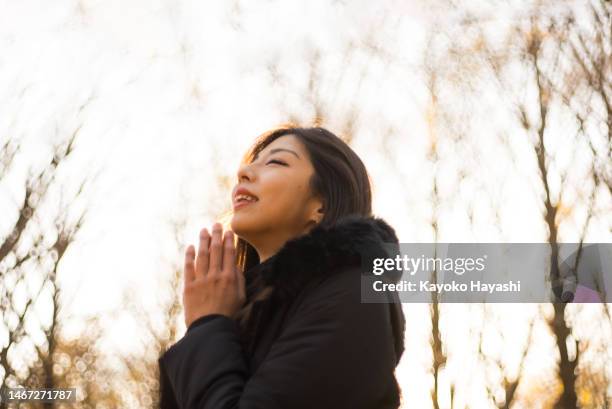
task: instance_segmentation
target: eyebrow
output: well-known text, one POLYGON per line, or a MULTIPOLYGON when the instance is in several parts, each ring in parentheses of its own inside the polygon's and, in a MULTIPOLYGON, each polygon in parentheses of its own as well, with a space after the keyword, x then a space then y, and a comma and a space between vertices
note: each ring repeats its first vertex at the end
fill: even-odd
MULTIPOLYGON (((275 148, 270 151, 269 154, 272 154, 280 151, 284 151, 289 152, 296 156, 298 158, 300 158, 298 154, 292 150, 281 148, 275 148)), ((259 154, 258 152, 253 159, 254 160, 256 160, 258 158, 259 154)))

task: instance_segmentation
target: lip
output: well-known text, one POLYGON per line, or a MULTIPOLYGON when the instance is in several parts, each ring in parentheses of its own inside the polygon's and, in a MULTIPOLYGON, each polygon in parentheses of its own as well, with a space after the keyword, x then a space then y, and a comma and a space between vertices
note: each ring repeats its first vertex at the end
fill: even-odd
POLYGON ((242 202, 234 202, 234 203, 233 207, 234 211, 242 208, 246 206, 253 204, 257 202, 244 201, 242 202))
POLYGON ((259 199, 257 196, 247 189, 243 187, 239 187, 241 188, 236 189, 233 195, 233 206, 234 210, 247 206, 251 204, 256 203, 259 199), (242 194, 252 196, 258 199, 254 202, 248 201, 237 202, 236 197, 237 199, 237 196, 242 194))

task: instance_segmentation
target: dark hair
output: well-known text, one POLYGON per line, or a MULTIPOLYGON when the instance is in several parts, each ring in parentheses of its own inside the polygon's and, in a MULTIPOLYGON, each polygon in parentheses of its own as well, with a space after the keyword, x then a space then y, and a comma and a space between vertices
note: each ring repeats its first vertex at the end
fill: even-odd
MULTIPOLYGON (((259 136, 251 148, 242 159, 242 163, 251 163, 259 152, 279 137, 286 135, 293 135, 304 145, 314 169, 310 184, 313 194, 317 195, 323 200, 323 217, 319 224, 328 227, 333 225, 342 217, 353 214, 365 216, 371 216, 372 212, 371 202, 372 198, 369 175, 363 163, 356 153, 340 138, 328 130, 321 127, 299 127, 291 125, 285 125, 273 129, 259 136)), ((259 257, 254 247, 244 240, 238 237, 237 246, 237 265, 245 272, 260 263, 259 257)), ((235 318, 243 325, 249 317, 252 304, 255 300, 267 298, 273 289, 269 287, 261 287, 236 314, 235 318)))

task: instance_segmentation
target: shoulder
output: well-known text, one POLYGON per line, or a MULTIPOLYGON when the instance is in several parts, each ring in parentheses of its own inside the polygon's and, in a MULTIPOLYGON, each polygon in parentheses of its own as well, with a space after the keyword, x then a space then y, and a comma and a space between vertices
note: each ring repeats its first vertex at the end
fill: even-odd
POLYGON ((370 321, 376 321, 377 323, 388 324, 390 319, 388 304, 384 302, 372 303, 362 301, 362 286, 366 285, 372 279, 361 274, 359 266, 341 268, 335 271, 330 271, 327 275, 310 281, 304 288, 293 304, 291 315, 299 316, 306 314, 320 314, 322 319, 333 320, 331 319, 342 320, 346 323, 353 321, 366 324, 370 321))
POLYGON ((396 365, 404 352, 405 317, 403 312, 402 305, 398 298, 383 293, 373 301, 370 290, 367 297, 363 296, 365 286, 371 286, 376 277, 362 274, 359 267, 345 267, 327 275, 324 279, 311 281, 293 304, 289 318, 298 322, 303 321, 314 321, 327 324, 345 334, 349 340, 357 337, 362 341, 385 349, 391 345, 396 365))

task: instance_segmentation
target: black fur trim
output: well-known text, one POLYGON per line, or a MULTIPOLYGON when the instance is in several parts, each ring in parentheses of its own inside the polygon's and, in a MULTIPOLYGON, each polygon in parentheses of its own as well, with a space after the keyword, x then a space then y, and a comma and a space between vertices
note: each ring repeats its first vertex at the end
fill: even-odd
MULTIPOLYGON (((371 266, 371 259, 377 257, 392 257, 399 252, 399 243, 394 229, 381 218, 355 215, 344 217, 331 227, 318 226, 303 235, 287 241, 275 255, 245 272, 248 299, 258 286, 253 284, 258 276, 264 285, 271 285, 274 289, 270 297, 278 301, 292 299, 308 284, 340 271, 349 266, 362 265, 362 274, 369 272, 365 266, 371 266)), ((398 300, 390 305, 391 321, 397 365, 404 351, 404 340, 405 320, 402 310, 402 304, 398 300)), ((395 274, 391 272, 384 273, 386 277, 396 282, 401 278, 401 270, 395 274)), ((250 328, 258 327, 257 322, 250 328)))
POLYGON ((286 242, 276 254, 255 268, 261 276, 265 284, 275 286, 274 296, 283 299, 294 297, 311 280, 321 278, 340 270, 344 267, 359 265, 366 266, 371 265, 370 259, 377 257, 389 257, 389 246, 397 246, 398 240, 394 229, 381 218, 353 215, 342 218, 331 227, 316 226, 307 233, 286 242))

